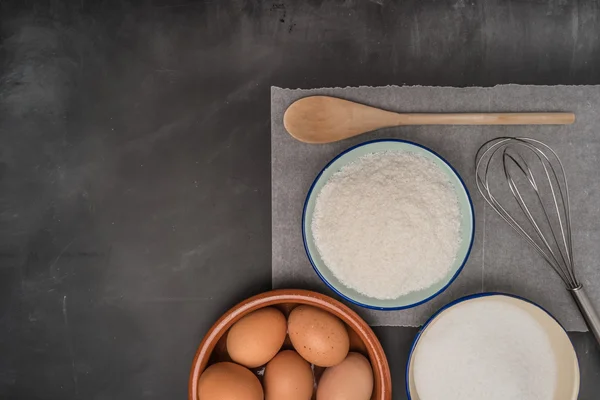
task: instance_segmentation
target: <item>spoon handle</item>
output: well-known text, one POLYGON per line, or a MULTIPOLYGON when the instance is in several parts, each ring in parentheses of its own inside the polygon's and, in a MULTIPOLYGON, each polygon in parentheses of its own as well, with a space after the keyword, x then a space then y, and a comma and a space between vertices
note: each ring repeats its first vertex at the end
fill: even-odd
POLYGON ((570 124, 574 122, 576 116, 572 113, 475 113, 453 114, 420 114, 397 114, 397 124, 400 125, 553 125, 570 124))

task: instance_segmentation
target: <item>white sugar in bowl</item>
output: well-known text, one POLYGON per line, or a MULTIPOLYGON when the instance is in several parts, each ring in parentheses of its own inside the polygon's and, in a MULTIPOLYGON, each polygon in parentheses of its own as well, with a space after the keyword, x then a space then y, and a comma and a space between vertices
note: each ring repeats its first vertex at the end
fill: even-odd
POLYGON ((530 301, 510 295, 495 293, 483 293, 462 298, 442 308, 425 324, 415 339, 410 354, 406 372, 407 394, 410 400, 501 400, 508 399, 531 400, 576 400, 579 392, 580 377, 577 356, 566 331, 548 312, 530 301))

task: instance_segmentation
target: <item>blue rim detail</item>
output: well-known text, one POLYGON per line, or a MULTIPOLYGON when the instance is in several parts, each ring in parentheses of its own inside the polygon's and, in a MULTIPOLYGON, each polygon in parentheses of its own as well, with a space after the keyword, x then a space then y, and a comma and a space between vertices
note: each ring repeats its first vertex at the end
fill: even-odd
POLYGON ((311 185, 306 197, 303 208, 302 219, 302 234, 303 242, 306 254, 314 270, 319 277, 326 285, 330 289, 345 300, 358 306, 369 309, 387 311, 408 309, 423 304, 437 296, 448 288, 454 281, 462 271, 470 255, 474 241, 476 227, 474 207, 470 193, 462 178, 456 169, 444 158, 434 151, 427 147, 411 141, 399 139, 376 139, 355 145, 343 151, 330 161, 318 174, 311 185), (382 307, 365 304, 357 301, 345 295, 338 290, 321 274, 314 261, 309 251, 306 236, 306 228, 305 220, 308 203, 315 186, 321 176, 328 167, 338 159, 347 153, 359 147, 379 142, 397 142, 404 143, 418 147, 434 155, 447 165, 453 172, 460 182, 466 194, 468 200, 471 213, 472 229, 470 241, 467 252, 461 265, 446 285, 438 291, 424 300, 403 306, 391 307, 382 307))
MULTIPOLYGON (((516 295, 500 292, 483 292, 465 296, 455 300, 445 305, 432 315, 420 329, 414 339, 409 352, 405 370, 405 388, 408 400, 414 400, 411 396, 409 381, 411 360, 415 349, 422 335, 431 322, 444 311, 460 303, 470 300, 478 298, 496 296, 503 296, 518 299, 524 301, 537 307, 543 311, 553 319, 564 331, 570 341, 567 330, 564 327, 552 314, 543 307, 536 303, 526 298, 516 295)), ((579 360, 576 351, 575 356, 579 364, 579 360)))

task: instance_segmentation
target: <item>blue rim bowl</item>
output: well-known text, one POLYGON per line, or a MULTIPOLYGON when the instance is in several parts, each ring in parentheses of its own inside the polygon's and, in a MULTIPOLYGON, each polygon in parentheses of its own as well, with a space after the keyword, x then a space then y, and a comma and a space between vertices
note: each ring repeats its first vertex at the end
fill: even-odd
MULTIPOLYGON (((489 297, 497 296, 520 301, 532 306, 534 310, 542 310, 539 314, 550 318, 545 318, 546 328, 548 323, 552 324, 555 332, 560 330, 560 335, 554 335, 552 344, 555 349, 559 345, 563 347, 560 350, 561 356, 557 365, 563 370, 559 372, 559 384, 557 388, 557 400, 576 400, 578 396, 580 384, 580 373, 577 355, 567 332, 554 316, 544 308, 532 301, 519 296, 500 292, 483 292, 462 297, 447 304, 441 308, 431 316, 421 328, 415 337, 411 346, 406 364, 405 375, 405 387, 408 400, 419 400, 418 394, 414 393, 411 388, 412 384, 411 367, 414 354, 420 339, 432 323, 445 311, 464 302, 489 297), (556 343, 556 340, 563 343, 556 343)), ((540 317, 531 315, 541 322, 540 317)))
POLYGON ((462 270, 470 254, 474 239, 475 226, 474 209, 470 194, 458 172, 442 157, 431 149, 416 143, 404 140, 394 139, 379 139, 356 145, 342 152, 333 159, 322 169, 313 182, 307 194, 303 209, 302 220, 302 234, 305 250, 309 260, 320 279, 332 290, 341 297, 349 302, 365 308, 380 310, 398 310, 414 307, 430 300, 440 294, 455 280, 462 270), (312 217, 317 195, 330 177, 346 165, 367 154, 382 151, 403 151, 412 152, 424 156, 432 161, 445 172, 456 191, 461 209, 461 232, 462 238, 455 262, 444 279, 423 290, 412 292, 395 299, 384 300, 368 297, 342 284, 327 267, 321 258, 314 242, 311 227, 312 217))

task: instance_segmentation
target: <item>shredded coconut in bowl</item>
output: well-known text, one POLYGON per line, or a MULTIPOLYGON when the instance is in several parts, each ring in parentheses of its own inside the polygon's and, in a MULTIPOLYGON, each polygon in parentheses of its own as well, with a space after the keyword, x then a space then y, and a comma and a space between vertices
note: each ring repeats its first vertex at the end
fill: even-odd
POLYGON ((328 180, 317 196, 311 226, 316 246, 325 264, 342 284, 366 296, 379 299, 394 299, 412 292, 427 288, 446 277, 455 260, 460 243, 460 221, 461 215, 456 192, 446 173, 430 159, 416 153, 405 151, 385 151, 368 154, 343 167, 328 180))

